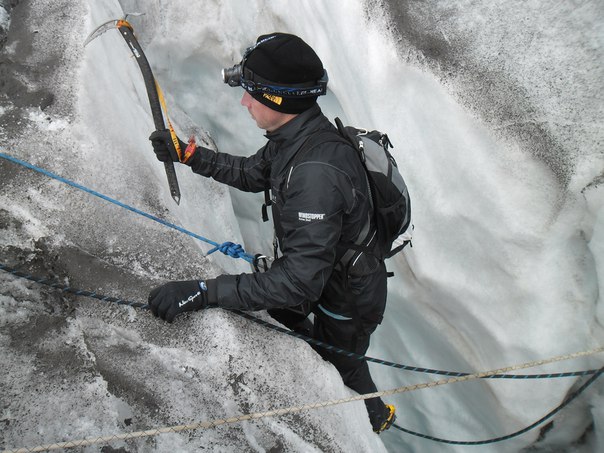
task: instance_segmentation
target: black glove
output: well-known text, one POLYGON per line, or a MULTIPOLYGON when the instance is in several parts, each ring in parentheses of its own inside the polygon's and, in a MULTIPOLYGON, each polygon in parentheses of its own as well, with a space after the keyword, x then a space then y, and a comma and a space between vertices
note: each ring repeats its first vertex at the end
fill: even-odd
POLYGON ((204 308, 208 305, 207 292, 207 287, 203 281, 194 280, 190 281, 176 281, 167 283, 152 290, 148 299, 148 303, 153 314, 171 323, 177 315, 184 312, 200 310, 204 308))
MULTIPOLYGON (((152 143, 153 149, 157 157, 157 159, 163 162, 180 162, 176 149, 172 140, 171 134, 169 129, 155 130, 150 136, 149 139, 152 143)), ((181 153, 184 153, 188 145, 176 137, 180 145, 181 153)))

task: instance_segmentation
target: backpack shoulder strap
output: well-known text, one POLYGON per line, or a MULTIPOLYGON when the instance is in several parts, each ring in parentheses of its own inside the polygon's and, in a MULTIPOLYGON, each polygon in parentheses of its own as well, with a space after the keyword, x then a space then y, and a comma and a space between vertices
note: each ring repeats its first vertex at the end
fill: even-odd
POLYGON ((349 126, 345 127, 339 117, 335 117, 335 122, 340 136, 354 148, 357 152, 360 157, 362 162, 365 163, 365 157, 362 151, 359 146, 359 140, 357 137, 357 133, 359 130, 349 126))
POLYGON ((309 152, 317 146, 324 143, 333 142, 338 142, 347 143, 347 140, 343 137, 336 131, 330 130, 323 130, 311 136, 305 141, 301 147, 295 154, 291 162, 295 165, 296 164, 301 161, 305 154, 309 152))

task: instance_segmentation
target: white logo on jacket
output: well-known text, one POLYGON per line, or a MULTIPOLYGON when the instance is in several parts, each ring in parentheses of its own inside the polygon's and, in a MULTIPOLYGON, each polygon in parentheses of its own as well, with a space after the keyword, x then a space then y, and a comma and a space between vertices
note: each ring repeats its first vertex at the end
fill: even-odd
POLYGON ((308 213, 300 212, 298 213, 299 217, 298 216, 299 221, 310 222, 316 220, 323 220, 326 214, 322 213, 308 213))

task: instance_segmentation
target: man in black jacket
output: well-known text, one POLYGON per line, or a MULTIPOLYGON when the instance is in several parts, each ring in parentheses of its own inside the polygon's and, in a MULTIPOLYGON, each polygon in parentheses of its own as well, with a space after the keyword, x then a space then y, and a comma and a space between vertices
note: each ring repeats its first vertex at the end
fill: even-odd
MULTIPOLYGON (((240 64, 223 71, 224 82, 245 88, 241 104, 246 107, 259 128, 265 130, 269 142, 251 157, 240 157, 181 142, 182 156, 179 157, 168 131, 155 131, 150 138, 159 160, 181 162, 191 167, 194 172, 248 192, 271 191, 270 203, 276 236, 275 260, 269 270, 263 273, 224 275, 204 281, 170 282, 150 292, 149 303, 153 314, 171 322, 178 313, 205 308, 209 305, 244 310, 266 310, 276 319, 292 329, 339 348, 363 355, 367 351, 371 334, 382 320, 386 301, 386 272, 383 263, 370 254, 360 251, 375 244, 375 235, 371 204, 365 171, 353 148, 339 137, 336 129, 322 113, 315 100, 326 91, 327 74, 314 50, 297 36, 279 33, 259 37, 256 44, 247 50, 240 64), (306 318, 313 311, 314 325, 306 318), (363 247, 351 248, 355 244, 363 247)), ((367 363, 316 347, 317 351, 337 368, 347 386, 362 394, 376 392, 367 363)), ((379 397, 365 400, 373 430, 378 433, 390 427, 395 418, 393 406, 384 404, 379 397)))

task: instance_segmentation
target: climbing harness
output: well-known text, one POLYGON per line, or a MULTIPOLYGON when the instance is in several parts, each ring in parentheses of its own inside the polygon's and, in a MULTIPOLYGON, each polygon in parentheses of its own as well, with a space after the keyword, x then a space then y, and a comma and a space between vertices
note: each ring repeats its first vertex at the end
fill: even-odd
MULTIPOLYGON (((142 75, 147 93, 154 124, 156 130, 161 130, 165 129, 165 125, 161 107, 165 112, 172 140, 180 160, 182 163, 184 161, 177 136, 167 114, 167 110, 161 89, 155 79, 148 61, 137 39, 136 39, 132 25, 124 19, 113 20, 103 23, 92 32, 84 42, 84 47, 86 45, 109 29, 117 28, 124 39, 137 62, 142 75)), ((167 161, 164 165, 172 198, 179 205, 181 196, 175 169, 172 161, 167 161)))
POLYGON ((249 262, 253 265, 257 265, 257 258, 246 253, 240 245, 227 242, 220 244, 197 234, 191 232, 181 227, 171 223, 138 209, 130 206, 121 202, 68 179, 55 174, 49 171, 4 153, 0 152, 0 158, 2 158, 32 170, 59 181, 121 207, 134 213, 150 219, 163 225, 186 234, 192 237, 205 242, 214 246, 207 254, 210 254, 218 250, 235 258, 241 258, 249 262))

